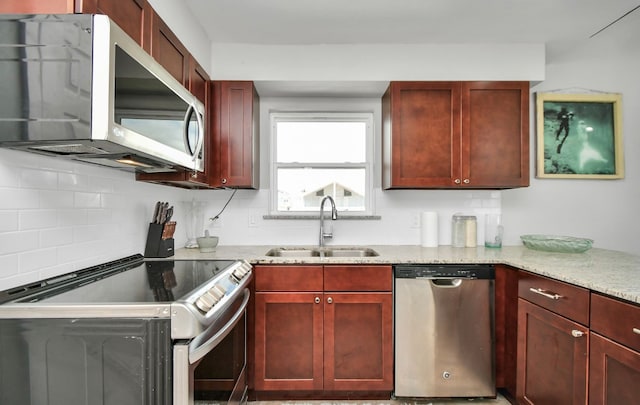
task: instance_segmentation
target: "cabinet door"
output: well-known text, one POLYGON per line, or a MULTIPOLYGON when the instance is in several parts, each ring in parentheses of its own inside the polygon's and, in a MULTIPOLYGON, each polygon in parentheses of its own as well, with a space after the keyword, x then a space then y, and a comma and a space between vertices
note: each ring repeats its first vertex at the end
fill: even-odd
POLYGON ((383 131, 383 188, 426 188, 453 187, 455 178, 460 178, 460 136, 461 132, 460 111, 460 83, 450 82, 392 82, 382 99, 383 131))
POLYGON ((2 0, 0 3, 0 13, 7 14, 42 14, 73 13, 75 9, 74 0, 53 0, 41 1, 9 0, 2 0))
POLYGON ((520 187, 529 185, 529 82, 462 82, 462 186, 475 188, 490 187, 520 187))
POLYGON ((640 353, 612 341, 592 332, 590 342, 589 405, 613 405, 638 403, 640 396, 640 353))
POLYGON ((154 13, 153 24, 151 32, 151 55, 175 78, 186 87, 188 86, 187 80, 189 75, 187 74, 190 54, 186 48, 166 24, 158 15, 154 13))
POLYGON ((496 265, 495 270, 495 313, 496 365, 496 382, 497 388, 504 388, 510 397, 515 398, 516 392, 517 346, 517 327, 518 315, 517 311, 518 297, 518 269, 503 265, 496 265))
POLYGON ((121 28, 143 48, 148 52, 151 50, 151 29, 153 14, 152 6, 145 0, 76 0, 76 11, 82 13, 89 13, 106 14, 121 28))
POLYGON ((517 378, 517 398, 520 403, 541 405, 574 404, 585 404, 587 399, 588 328, 519 298, 518 309, 518 355, 517 378))
POLYGON ((259 185, 259 129, 259 98, 252 81, 214 81, 212 85, 214 93, 214 110, 212 115, 216 121, 213 129, 214 148, 217 147, 217 152, 213 153, 218 170, 217 179, 212 179, 211 186, 219 186, 257 189, 259 185))
POLYGON ((254 386, 256 391, 323 390, 323 326, 322 293, 283 293, 271 292, 265 293, 257 292, 255 299, 255 372, 254 386))
POLYGON ((190 55, 189 58, 188 81, 188 90, 199 100, 204 104, 208 106, 208 86, 209 78, 206 72, 197 62, 194 57, 190 55))
POLYGON ((325 293, 324 316, 325 325, 324 346, 324 389, 330 391, 384 391, 393 389, 392 297, 392 293, 325 293))

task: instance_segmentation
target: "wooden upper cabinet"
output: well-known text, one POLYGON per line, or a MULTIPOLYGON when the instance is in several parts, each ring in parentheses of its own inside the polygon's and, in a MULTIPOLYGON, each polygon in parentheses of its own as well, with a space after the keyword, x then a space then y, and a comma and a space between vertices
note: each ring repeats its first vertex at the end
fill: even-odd
POLYGON ((190 55, 187 49, 179 40, 163 20, 154 12, 153 25, 151 32, 151 55, 175 78, 187 88, 188 84, 190 55))
POLYGON ((383 138, 383 188, 506 188, 527 186, 529 182, 529 88, 527 82, 392 82, 382 98, 383 138))
POLYGON ((187 88, 197 99, 206 105, 208 105, 209 92, 208 91, 208 85, 210 78, 204 69, 198 63, 193 56, 190 55, 187 74, 188 74, 188 82, 187 88))
POLYGON ((462 87, 462 186, 476 188, 503 188, 524 187, 529 185, 529 82, 463 82, 462 87))
POLYGON ((0 4, 0 13, 51 14, 79 13, 94 14, 103 14, 107 15, 146 51, 150 52, 151 38, 151 23, 153 11, 151 5, 145 0, 24 0, 3 0, 0 4))
POLYGON ((459 168, 461 123, 459 119, 460 109, 460 84, 453 82, 392 82, 383 97, 382 102, 383 134, 383 188, 413 188, 448 187, 452 185, 452 178, 458 174, 459 168))
POLYGON ((76 0, 48 0, 44 1, 40 0, 4 0, 0 2, 0 13, 7 14, 53 14, 74 13, 76 0))
POLYGON ((103 14, 107 15, 146 51, 149 52, 151 48, 151 31, 153 10, 150 4, 145 0, 76 0, 76 12, 83 13, 103 14))
POLYGON ((249 81, 212 81, 210 85, 212 93, 211 114, 213 121, 213 145, 214 151, 210 156, 213 160, 213 168, 214 178, 210 179, 211 186, 224 187, 251 188, 256 190, 259 186, 259 97, 253 83, 249 81))

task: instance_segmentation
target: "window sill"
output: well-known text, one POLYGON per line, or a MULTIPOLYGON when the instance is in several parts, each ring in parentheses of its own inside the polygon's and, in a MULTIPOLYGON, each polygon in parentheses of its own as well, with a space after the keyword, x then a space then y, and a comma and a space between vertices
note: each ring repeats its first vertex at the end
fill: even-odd
MULTIPOLYGON (((264 215, 262 218, 265 220, 320 220, 320 214, 314 215, 300 214, 298 215, 264 215)), ((381 216, 377 215, 356 215, 342 214, 338 213, 338 220, 381 220, 381 216)), ((329 215, 325 215, 325 219, 330 219, 330 212, 329 215)))

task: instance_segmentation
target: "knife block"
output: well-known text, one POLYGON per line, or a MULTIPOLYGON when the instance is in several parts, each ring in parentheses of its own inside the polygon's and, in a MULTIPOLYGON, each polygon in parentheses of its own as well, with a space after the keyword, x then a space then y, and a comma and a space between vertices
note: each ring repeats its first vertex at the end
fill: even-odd
POLYGON ((174 256, 174 238, 169 238, 163 239, 162 237, 164 226, 163 224, 154 223, 150 223, 148 233, 144 256, 150 258, 164 258, 174 256))

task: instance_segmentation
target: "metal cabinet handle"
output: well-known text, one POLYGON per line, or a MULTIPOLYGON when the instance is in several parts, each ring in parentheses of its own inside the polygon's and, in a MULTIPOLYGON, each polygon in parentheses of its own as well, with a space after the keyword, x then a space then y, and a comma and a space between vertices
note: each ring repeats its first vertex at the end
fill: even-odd
POLYGON ((227 179, 226 178, 222 178, 221 181, 222 184, 226 184, 227 183, 227 179))
POLYGON ((463 182, 465 184, 469 184, 470 182, 470 180, 468 179, 464 179, 463 182))
POLYGON ((584 336, 586 334, 583 332, 575 329, 571 331, 571 335, 576 338, 584 336))
POLYGON ((640 328, 632 328, 633 333, 640 335, 640 328))
POLYGON ((331 304, 333 301, 331 297, 328 297, 327 299, 327 303, 331 304))
POLYGON ((315 297, 314 302, 317 304, 319 304, 321 301, 319 297, 315 297))
POLYGON ((529 290, 534 293, 541 295, 547 298, 555 300, 559 300, 562 296, 558 294, 545 292, 545 291, 540 288, 530 288, 529 290))

